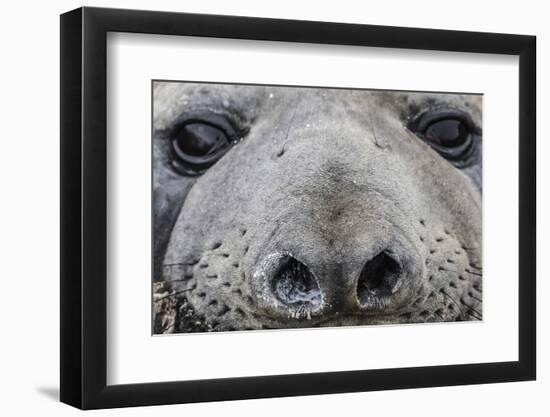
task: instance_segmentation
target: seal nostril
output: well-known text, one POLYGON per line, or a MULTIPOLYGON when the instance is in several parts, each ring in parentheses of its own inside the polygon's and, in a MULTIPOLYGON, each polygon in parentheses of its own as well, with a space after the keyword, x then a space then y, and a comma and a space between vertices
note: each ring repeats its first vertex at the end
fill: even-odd
POLYGON ((274 276, 271 282, 271 289, 274 295, 284 304, 295 307, 304 306, 314 307, 319 305, 321 301, 321 292, 318 283, 316 279, 307 266, 292 257, 288 256, 281 264, 277 272, 274 276))
POLYGON ((373 299, 390 296, 397 290, 399 280, 402 270, 399 263, 385 252, 381 252, 365 264, 359 278, 357 288, 357 294, 359 302, 363 305, 367 305, 372 304, 373 299))

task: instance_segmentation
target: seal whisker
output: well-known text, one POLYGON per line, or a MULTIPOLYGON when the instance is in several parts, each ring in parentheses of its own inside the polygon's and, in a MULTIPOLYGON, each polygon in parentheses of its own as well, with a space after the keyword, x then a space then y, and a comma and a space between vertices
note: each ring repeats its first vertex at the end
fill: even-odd
POLYGON ((483 300, 477 297, 470 291, 469 293, 468 291, 468 296, 473 299, 481 303, 482 301, 483 300))
POLYGON ((177 282, 188 281, 192 279, 193 277, 194 276, 191 276, 187 277, 171 279, 164 279, 163 282, 177 282))
POLYGON ((463 298, 461 298, 460 301, 461 304, 465 306, 468 310, 478 315, 480 315, 479 316, 480 321, 482 317, 482 313, 481 312, 477 310, 473 307, 465 302, 463 298))
POLYGON ((187 288, 189 289, 179 290, 163 296, 155 298, 154 296, 154 300, 155 302, 158 301, 184 293, 190 291, 191 291, 195 288, 187 288))
POLYGON ((190 261, 186 262, 173 263, 163 264, 162 266, 163 268, 167 267, 180 266, 192 266, 198 263, 198 261, 190 261))
POLYGON ((445 296, 443 297, 448 297, 451 301, 458 309, 461 315, 465 314, 464 313, 464 312, 460 305, 453 297, 448 294, 445 290, 441 289, 440 292, 441 293, 445 296))

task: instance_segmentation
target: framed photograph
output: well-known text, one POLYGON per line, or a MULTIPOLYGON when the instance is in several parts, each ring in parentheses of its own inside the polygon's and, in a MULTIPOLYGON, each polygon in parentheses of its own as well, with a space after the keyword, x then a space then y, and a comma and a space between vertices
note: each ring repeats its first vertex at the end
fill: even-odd
POLYGON ((530 36, 242 17, 92 8, 81 8, 61 15, 61 401, 85 409, 533 380, 536 375, 535 37, 530 36))

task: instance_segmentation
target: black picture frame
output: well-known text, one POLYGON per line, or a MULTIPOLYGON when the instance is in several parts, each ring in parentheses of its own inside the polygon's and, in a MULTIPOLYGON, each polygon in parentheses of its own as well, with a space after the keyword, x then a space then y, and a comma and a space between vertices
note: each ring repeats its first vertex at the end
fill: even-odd
POLYGON ((79 408, 88 409, 319 394, 534 380, 536 376, 536 108, 536 38, 532 36, 288 20, 96 8, 84 7, 61 15, 61 355, 61 401, 79 408), (107 224, 106 55, 107 32, 122 32, 278 41, 515 55, 519 57, 519 312, 519 361, 506 362, 266 376, 107 386, 107 310, 106 260, 107 224))

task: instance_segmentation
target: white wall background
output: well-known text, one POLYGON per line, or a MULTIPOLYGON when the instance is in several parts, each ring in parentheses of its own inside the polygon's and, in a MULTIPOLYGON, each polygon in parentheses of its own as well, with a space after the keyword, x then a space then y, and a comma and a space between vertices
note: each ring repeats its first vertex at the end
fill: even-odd
MULTIPOLYGON (((3 194, 0 209, 0 276, 4 284, 0 305, 2 336, 0 347, 0 409, 3 415, 24 415, 38 412, 42 415, 75 415, 77 411, 58 402, 59 231, 59 14, 83 4, 76 1, 63 0, 55 2, 7 2, 2 6, 0 49, 1 64, 0 113, 1 131, 0 166, 0 188, 3 194)), ((421 416, 504 415, 548 415, 550 408, 547 396, 550 391, 550 361, 547 355, 550 345, 550 327, 546 322, 550 314, 550 304, 545 303, 545 295, 550 293, 550 283, 546 280, 550 267, 543 262, 550 249, 550 221, 540 214, 550 209, 550 191, 545 186, 550 178, 550 165, 541 163, 550 156, 550 146, 541 139, 549 132, 549 123, 543 119, 550 95, 549 84, 542 74, 549 73, 550 34, 544 2, 529 0, 510 2, 485 2, 462 0, 458 2, 414 1, 357 2, 342 0, 335 2, 304 1, 204 0, 193 2, 159 0, 89 1, 86 5, 316 20, 531 34, 538 35, 538 114, 539 212, 538 381, 534 382, 291 398, 99 411, 98 415, 226 415, 295 415, 305 413, 326 416, 345 413, 421 416)))

